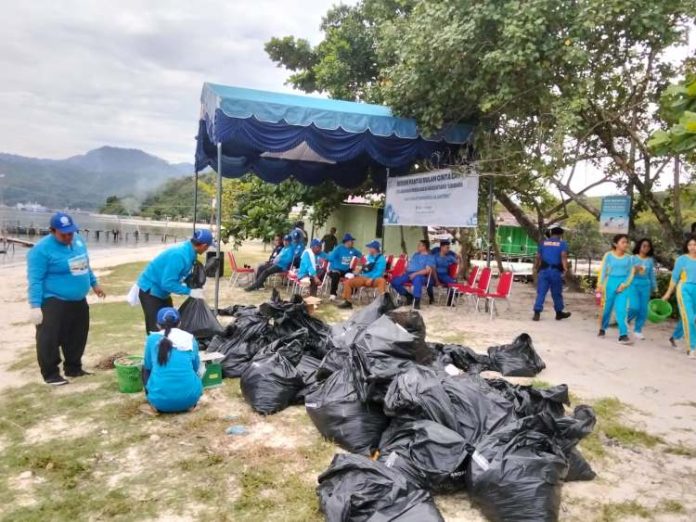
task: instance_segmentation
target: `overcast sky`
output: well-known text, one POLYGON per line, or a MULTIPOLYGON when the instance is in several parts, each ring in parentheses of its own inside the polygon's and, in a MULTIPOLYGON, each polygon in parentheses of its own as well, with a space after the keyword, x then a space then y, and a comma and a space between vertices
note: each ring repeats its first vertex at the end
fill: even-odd
POLYGON ((202 83, 206 81, 270 90, 291 90, 283 85, 288 73, 276 67, 263 50, 264 43, 273 36, 295 35, 309 38, 314 44, 320 40, 319 24, 323 15, 337 0, 240 0, 156 1, 32 0, 26 1, 0 0, 3 32, 0 41, 0 151, 36 157, 64 158, 104 145, 140 148, 174 162, 183 161, 192 162, 202 83))

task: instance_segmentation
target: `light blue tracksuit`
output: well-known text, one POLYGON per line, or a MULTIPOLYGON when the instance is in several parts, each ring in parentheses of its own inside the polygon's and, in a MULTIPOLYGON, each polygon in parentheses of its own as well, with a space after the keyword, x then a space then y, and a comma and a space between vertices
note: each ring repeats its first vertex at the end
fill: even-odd
POLYGON ((194 263, 197 258, 197 254, 191 242, 187 241, 169 248, 157 256, 147 266, 138 279, 137 283, 140 289, 160 299, 168 299, 171 294, 190 295, 190 289, 182 282, 191 271, 194 263))
POLYGON ((648 306, 652 292, 657 291, 657 284, 653 257, 643 258, 637 255, 633 255, 633 263, 636 268, 633 281, 631 287, 628 321, 636 320, 634 330, 637 333, 641 333, 647 319, 648 313, 648 306), (642 272, 637 268, 644 267, 642 272))
MULTIPOLYGON (((672 282, 676 284, 676 294, 679 308, 681 328, 691 351, 696 350, 696 323, 696 260, 687 255, 683 255, 676 259, 674 268, 672 272, 672 282)), ((675 339, 682 337, 678 324, 673 335, 675 339)))
POLYGON ((600 329, 606 331, 613 311, 617 321, 620 336, 628 335, 627 319, 629 306, 630 288, 634 276, 633 256, 629 255, 618 256, 611 252, 607 252, 604 256, 600 270, 599 285, 602 289, 602 304, 600 318, 600 329), (624 286, 623 292, 617 292, 620 285, 624 286))

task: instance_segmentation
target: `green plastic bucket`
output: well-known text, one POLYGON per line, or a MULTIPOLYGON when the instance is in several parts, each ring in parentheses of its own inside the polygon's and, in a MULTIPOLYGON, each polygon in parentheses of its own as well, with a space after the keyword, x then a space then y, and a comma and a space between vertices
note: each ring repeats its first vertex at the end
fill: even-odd
POLYGON ((143 386, 141 372, 144 357, 132 355, 130 356, 122 357, 114 361, 119 390, 121 393, 136 393, 143 390, 143 386))
POLYGON ((648 306, 648 320, 653 323, 660 323, 664 321, 671 316, 672 312, 672 307, 670 303, 661 299, 654 299, 649 301, 648 306))

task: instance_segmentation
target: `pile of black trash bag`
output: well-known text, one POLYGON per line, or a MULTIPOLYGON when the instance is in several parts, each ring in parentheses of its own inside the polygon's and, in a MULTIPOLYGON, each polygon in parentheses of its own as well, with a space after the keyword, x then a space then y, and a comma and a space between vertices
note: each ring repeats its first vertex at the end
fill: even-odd
MULTIPOLYGON (((179 308, 179 311, 181 319, 179 328, 192 334, 201 344, 205 346, 211 338, 223 332, 222 326, 204 299, 188 297, 179 308)), ((191 272, 184 281, 187 286, 192 289, 201 289, 205 285, 207 277, 205 267, 197 260, 194 264, 191 272)))
POLYGON ((320 506, 328 521, 372 521, 426 522, 443 520, 430 494, 465 490, 488 518, 494 521, 553 521, 558 519, 562 483, 571 480, 590 480, 596 476, 575 445, 592 431, 596 421, 593 409, 582 405, 569 412, 569 393, 565 384, 544 390, 512 384, 503 379, 485 379, 479 374, 491 370, 506 376, 534 376, 545 368, 528 334, 522 334, 507 345, 491 347, 485 355, 464 346, 426 342, 425 324, 418 312, 398 310, 387 293, 343 323, 330 327, 308 314, 302 302, 284 302, 276 297, 269 303, 256 307, 233 307, 227 311, 236 319, 207 349, 224 353, 223 370, 226 377, 241 377, 242 394, 254 410, 267 415, 301 402, 320 433, 350 453, 336 455, 328 469, 319 478, 318 494, 320 506))

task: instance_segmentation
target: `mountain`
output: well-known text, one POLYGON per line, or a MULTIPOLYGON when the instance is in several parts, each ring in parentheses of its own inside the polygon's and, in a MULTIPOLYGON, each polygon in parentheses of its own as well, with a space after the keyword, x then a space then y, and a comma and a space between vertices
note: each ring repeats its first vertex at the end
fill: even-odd
POLYGON ((65 208, 98 209, 107 197, 111 195, 122 196, 130 195, 141 199, 170 179, 192 174, 194 165, 185 163, 173 164, 140 150, 105 146, 80 155, 61 160, 40 159, 0 153, 0 173, 5 175, 0 181, 0 193, 5 204, 13 205, 19 202, 36 202, 53 209, 65 208))

